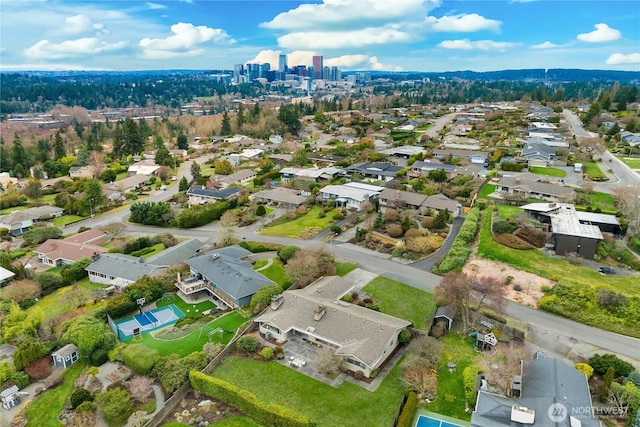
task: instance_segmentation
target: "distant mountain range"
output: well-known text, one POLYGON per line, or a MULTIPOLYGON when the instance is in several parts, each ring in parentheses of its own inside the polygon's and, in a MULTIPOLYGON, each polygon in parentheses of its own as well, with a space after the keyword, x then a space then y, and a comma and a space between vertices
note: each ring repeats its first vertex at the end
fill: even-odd
MULTIPOLYGON (((467 70, 444 72, 429 72, 413 71, 397 72, 361 70, 370 74, 374 78, 388 78, 395 81, 431 79, 432 81, 441 80, 499 81, 522 81, 555 83, 566 82, 579 82, 616 81, 623 83, 640 84, 640 71, 591 70, 575 69, 522 69, 518 70, 505 70, 481 72, 467 70)), ((1 73, 37 76, 45 78, 58 78, 62 80, 70 79, 79 81, 88 80, 118 80, 125 81, 154 76, 183 76, 203 74, 231 73, 231 70, 135 70, 133 71, 5 71, 1 73)), ((359 71, 344 71, 343 75, 354 74, 359 71)))

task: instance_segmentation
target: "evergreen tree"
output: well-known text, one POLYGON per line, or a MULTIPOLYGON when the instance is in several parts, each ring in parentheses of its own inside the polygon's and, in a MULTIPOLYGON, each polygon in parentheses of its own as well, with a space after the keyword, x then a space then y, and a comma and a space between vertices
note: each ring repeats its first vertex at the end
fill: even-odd
POLYGON ((194 161, 191 165, 190 170, 191 174, 193 178, 193 181, 197 181, 200 176, 201 172, 201 168, 199 164, 194 161))
POLYGON ((220 134, 223 135, 230 135, 232 132, 230 122, 230 120, 227 112, 225 111, 223 114, 221 130, 220 134))
POLYGON ((254 122, 259 118, 261 111, 260 106, 258 102, 256 102, 251 110, 250 115, 251 121, 254 122))
POLYGON ((23 147, 21 138, 15 132, 14 136, 11 151, 12 159, 14 164, 20 164, 24 166, 28 166, 26 154, 24 147, 23 147))
POLYGON ((61 158, 66 156, 66 152, 64 142, 61 135, 60 131, 58 130, 55 135, 54 140, 54 159, 56 160, 60 160, 61 158))
POLYGON ((115 159, 119 159, 123 157, 124 153, 125 138, 121 123, 117 123, 113 133, 112 156, 115 159))
POLYGON ((240 104, 237 109, 236 118, 236 126, 238 131, 240 131, 245 122, 244 111, 244 107, 240 104))
POLYGON ((131 155, 138 154, 144 151, 144 141, 142 136, 139 131, 138 126, 136 122, 130 118, 127 118, 124 123, 124 128, 125 144, 122 151, 124 155, 131 155))
POLYGON ((185 178, 187 177, 182 177, 179 183, 179 191, 181 192, 185 191, 189 188, 189 184, 187 179, 185 178))
POLYGON ((177 147, 180 149, 185 150, 189 148, 187 136, 185 135, 182 132, 178 135, 177 140, 177 147))

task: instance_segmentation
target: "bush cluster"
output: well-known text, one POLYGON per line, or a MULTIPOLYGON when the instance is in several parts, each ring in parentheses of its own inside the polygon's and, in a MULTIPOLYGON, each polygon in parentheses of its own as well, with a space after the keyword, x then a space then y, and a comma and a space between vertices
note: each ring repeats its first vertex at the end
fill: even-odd
POLYGON ((609 368, 614 368, 614 377, 628 377, 634 370, 634 366, 613 354, 608 353, 602 355, 596 354, 589 359, 589 363, 595 372, 603 376, 609 368))
POLYGON ((493 227, 492 228, 494 233, 511 233, 516 230, 517 226, 513 223, 508 221, 497 221, 493 223, 493 227))
POLYGON ((149 348, 142 344, 133 344, 127 346, 122 352, 122 360, 126 365, 139 374, 146 375, 150 373, 154 365, 155 359, 159 354, 157 350, 149 348))
POLYGON ((191 384, 194 389, 198 391, 225 402, 230 405, 234 406, 261 425, 268 425, 288 427, 310 427, 314 425, 307 417, 301 414, 295 413, 282 406, 263 402, 256 395, 249 391, 241 389, 234 385, 220 379, 212 377, 197 371, 191 371, 190 376, 191 384))
POLYGON ((458 234, 455 239, 449 252, 435 269, 438 274, 444 274, 450 271, 461 269, 466 262, 471 252, 470 246, 476 235, 478 228, 480 216, 480 211, 478 207, 474 207, 468 214, 458 234))

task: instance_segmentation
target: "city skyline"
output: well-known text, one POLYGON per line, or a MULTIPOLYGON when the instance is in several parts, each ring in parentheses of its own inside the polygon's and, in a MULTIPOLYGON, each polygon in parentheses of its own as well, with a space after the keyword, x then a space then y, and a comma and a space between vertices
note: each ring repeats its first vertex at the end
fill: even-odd
POLYGON ((635 1, 594 2, 516 0, 467 2, 454 0, 325 0, 321 2, 305 2, 294 0, 283 2, 175 0, 171 1, 95 2, 64 0, 0 0, 0 70, 68 70, 232 69, 234 64, 269 63, 272 69, 279 69, 281 55, 287 55, 287 65, 314 65, 314 57, 322 56, 322 65, 345 70, 411 71, 438 72, 463 70, 482 71, 533 68, 569 68, 640 71, 640 9, 635 1))

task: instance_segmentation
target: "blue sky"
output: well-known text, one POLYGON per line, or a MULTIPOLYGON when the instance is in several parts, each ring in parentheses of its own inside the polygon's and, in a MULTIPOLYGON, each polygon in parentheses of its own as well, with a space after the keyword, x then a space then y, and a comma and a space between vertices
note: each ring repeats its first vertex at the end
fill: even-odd
POLYGON ((313 54, 324 55, 324 65, 335 65, 345 70, 449 71, 462 70, 482 71, 530 68, 572 68, 640 71, 640 2, 607 0, 490 0, 325 0, 320 2, 219 0, 182 0, 162 1, 0 0, 0 70, 60 70, 67 69, 106 70, 183 69, 231 69, 235 63, 269 62, 277 69, 277 54, 288 53, 289 65, 310 64, 313 54))

